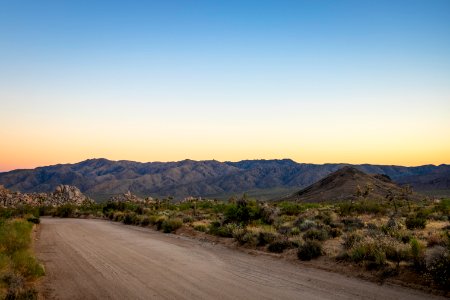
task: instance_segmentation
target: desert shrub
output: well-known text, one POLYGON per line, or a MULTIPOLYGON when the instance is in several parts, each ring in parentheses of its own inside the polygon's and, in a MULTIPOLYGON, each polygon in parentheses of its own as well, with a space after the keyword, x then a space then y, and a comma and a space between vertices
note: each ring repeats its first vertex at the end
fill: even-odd
POLYGON ((292 246, 292 244, 289 240, 285 239, 282 239, 274 241, 268 245, 268 251, 275 253, 281 253, 286 249, 287 249, 292 246))
POLYGON ((332 223, 333 219, 330 211, 322 211, 314 218, 323 222, 322 223, 326 225, 330 225, 332 223))
POLYGON ((334 228, 330 227, 327 229, 328 235, 329 236, 333 238, 334 238, 338 237, 342 235, 342 230, 338 228, 334 228))
POLYGON ((29 222, 35 224, 40 224, 40 218, 32 215, 33 216, 28 217, 27 220, 29 222))
POLYGON ((237 227, 233 229, 232 234, 234 239, 240 244, 244 244, 244 242, 243 238, 246 232, 247 231, 243 228, 241 227, 237 227))
POLYGON ((402 245, 389 244, 387 245, 385 244, 383 248, 384 248, 385 254, 387 259, 396 263, 398 268, 401 261, 407 261, 410 257, 410 249, 409 249, 402 245))
POLYGON ((290 224, 289 223, 285 223, 287 224, 284 224, 278 227, 277 231, 279 234, 286 235, 290 233, 292 228, 290 224))
POLYGON ((182 221, 183 219, 183 223, 190 223, 194 221, 194 218, 191 216, 185 216, 187 215, 183 216, 182 221))
POLYGON ((152 215, 149 220, 150 220, 150 224, 156 226, 156 229, 161 231, 163 222, 167 219, 167 217, 162 215, 152 215))
POLYGON ((299 229, 302 231, 306 231, 310 229, 315 228, 317 227, 317 223, 314 221, 307 219, 306 219, 299 225, 299 229))
POLYGON ((382 266, 386 264, 386 255, 383 248, 375 241, 364 241, 366 242, 361 242, 357 244, 352 248, 350 252, 350 256, 351 260, 358 263, 363 261, 367 262, 367 266, 370 268, 377 268, 382 266))
POLYGON ((279 203, 278 207, 280 208, 281 214, 290 215, 296 215, 304 211, 303 207, 300 204, 292 202, 281 202, 283 203, 279 203))
POLYGON ((266 224, 273 224, 277 216, 277 210, 276 210, 272 207, 267 205, 260 207, 260 213, 262 222, 266 224))
POLYGON ((8 272, 3 275, 1 279, 8 287, 4 299, 10 300, 15 299, 19 300, 20 299, 37 299, 38 295, 37 291, 32 287, 27 287, 25 278, 20 274, 13 272, 8 272))
POLYGON ((258 237, 258 246, 264 246, 271 243, 275 241, 278 236, 275 232, 263 230, 264 231, 260 231, 258 237))
POLYGON ((366 201, 358 202, 356 206, 355 207, 355 211, 360 214, 366 213, 369 214, 382 214, 386 213, 386 206, 384 205, 379 201, 373 200, 369 200, 371 201, 366 201))
POLYGON ((445 289, 450 289, 450 258, 449 251, 442 247, 437 246, 434 250, 432 254, 427 259, 426 266, 429 273, 435 282, 442 287, 447 288, 445 289))
POLYGON ((441 234, 437 233, 431 233, 427 238, 427 247, 432 247, 437 245, 440 246, 446 246, 447 241, 444 238, 441 234))
POLYGON ((29 252, 28 250, 21 250, 13 253, 11 257, 13 268, 18 272, 27 278, 32 279, 37 278, 44 275, 45 273, 43 268, 37 261, 29 252))
POLYGON ((289 232, 289 235, 293 236, 298 235, 302 232, 301 231, 298 227, 292 227, 289 232))
POLYGON ((443 199, 436 205, 435 210, 435 211, 439 212, 444 215, 450 215, 450 199, 443 199))
POLYGON ((386 206, 378 201, 372 200, 368 200, 364 201, 358 201, 353 203, 349 202, 345 202, 338 204, 339 214, 342 216, 347 216, 353 213, 360 214, 382 214, 386 213, 386 206))
POLYGON ((339 215, 343 216, 347 216, 352 214, 352 212, 353 206, 351 202, 342 202, 337 205, 338 209, 339 215))
POLYGON ((209 227, 208 230, 210 234, 215 235, 222 237, 234 237, 233 234, 233 230, 239 227, 235 224, 234 223, 228 224, 226 224, 222 226, 220 222, 216 221, 212 222, 209 227))
POLYGON ((258 238, 259 234, 255 232, 251 231, 246 231, 246 232, 242 237, 241 242, 249 246, 256 246, 258 243, 258 238))
POLYGON ((208 229, 206 225, 204 224, 196 224, 198 225, 194 225, 193 228, 198 231, 202 232, 206 232, 208 229))
POLYGON ((305 240, 314 240, 323 241, 327 239, 328 238, 328 234, 326 230, 324 229, 310 229, 304 233, 303 238, 305 240))
POLYGON ((305 261, 313 259, 318 257, 322 255, 322 247, 321 243, 315 240, 308 240, 299 246, 297 253, 297 257, 301 260, 305 260, 305 261))
POLYGON ((413 238, 412 240, 411 238, 410 245, 411 249, 410 251, 412 260, 413 260, 414 267, 419 271, 423 270, 425 267, 424 251, 424 247, 421 245, 417 239, 413 238))
POLYGON ((75 207, 73 205, 69 204, 65 204, 57 207, 55 213, 54 217, 55 216, 63 218, 67 218, 72 216, 73 215, 75 211, 75 207))
POLYGON ((314 203, 305 203, 285 202, 281 202, 276 205, 280 208, 281 214, 288 215, 297 215, 307 210, 312 208, 316 208, 320 207, 320 204, 314 203))
POLYGON ((150 225, 150 218, 147 216, 143 216, 140 223, 141 226, 145 227, 149 225, 150 225))
POLYGON ((424 229, 426 226, 426 218, 422 216, 418 215, 411 215, 413 216, 408 216, 405 221, 406 227, 411 230, 418 229, 424 229))
POLYGON ((22 250, 28 248, 31 242, 31 236, 32 224, 28 222, 17 220, 13 220, 15 221, 10 221, 0 224, 0 248, 7 254, 11 254, 17 251, 22 250))
POLYGON ((125 224, 130 225, 134 223, 135 214, 131 213, 126 213, 124 216, 123 220, 121 221, 125 224))
POLYGON ((347 230, 351 231, 352 230, 360 229, 364 227, 364 223, 360 219, 356 218, 345 218, 347 219, 342 219, 342 223, 345 225, 346 229, 347 230))
POLYGON ((357 243, 362 240, 362 236, 358 233, 354 232, 346 234, 343 238, 343 245, 345 249, 349 249, 351 248, 357 243))
POLYGON ((122 222, 125 216, 125 214, 124 213, 119 211, 120 212, 115 212, 114 215, 113 220, 117 222, 122 222))
POLYGON ((183 224, 182 220, 178 218, 170 218, 163 221, 161 227, 164 233, 170 233, 176 230, 182 226, 183 224))
POLYGON ((255 201, 249 201, 245 199, 241 199, 236 202, 236 204, 229 204, 224 212, 225 219, 225 223, 233 222, 243 224, 243 225, 248 224, 252 220, 259 220, 262 216, 262 212, 261 214, 262 209, 259 203, 255 201))

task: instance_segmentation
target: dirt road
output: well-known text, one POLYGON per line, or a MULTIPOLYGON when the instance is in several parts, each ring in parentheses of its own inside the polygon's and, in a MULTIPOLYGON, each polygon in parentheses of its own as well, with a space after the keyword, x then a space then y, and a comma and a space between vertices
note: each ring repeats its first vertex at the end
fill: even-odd
POLYGON ((417 291, 395 286, 380 285, 320 270, 307 268, 275 258, 263 256, 255 256, 216 245, 178 236, 165 234, 151 230, 98 220, 43 218, 36 246, 38 258, 45 263, 47 275, 42 283, 45 298, 55 299, 384 299, 434 299, 435 297, 417 291))

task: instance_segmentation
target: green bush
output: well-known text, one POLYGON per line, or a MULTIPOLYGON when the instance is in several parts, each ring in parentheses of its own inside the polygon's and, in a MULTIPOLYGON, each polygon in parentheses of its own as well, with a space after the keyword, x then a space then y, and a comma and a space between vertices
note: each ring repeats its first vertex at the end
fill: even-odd
POLYGON ((407 228, 411 230, 416 229, 424 229, 426 226, 426 218, 421 216, 416 215, 414 216, 408 216, 406 219, 405 223, 407 228))
POLYGON ((338 237, 342 235, 342 230, 338 228, 334 228, 330 227, 327 231, 328 231, 328 235, 333 238, 334 238, 338 237))
POLYGON ((307 241, 299 246, 297 253, 297 257, 301 260, 307 261, 318 257, 322 255, 322 247, 321 243, 315 240, 307 240, 307 241))
POLYGON ((281 253, 286 249, 290 248, 292 245, 292 243, 288 240, 278 240, 269 244, 267 250, 274 253, 281 253))
POLYGON ((250 231, 247 231, 242 237, 241 242, 249 246, 256 246, 258 243, 258 234, 254 232, 250 231))
POLYGON ((314 240, 323 241, 327 239, 328 238, 328 234, 326 230, 322 229, 311 229, 304 233, 303 238, 305 240, 314 240))
POLYGON ((149 220, 150 222, 150 224, 155 225, 157 230, 161 230, 162 229, 162 225, 163 223, 167 218, 166 216, 152 215, 149 220))
POLYGON ((210 234, 222 237, 229 237, 229 238, 233 237, 233 230, 237 228, 237 225, 233 223, 227 224, 222 226, 220 222, 216 221, 212 222, 209 227, 208 230, 210 234))
MULTIPOLYGON (((8 288, 4 299, 8 300, 17 299, 17 300, 21 299, 25 300, 26 299, 38 299, 38 294, 36 290, 32 287, 27 287, 25 278, 21 274, 13 272, 8 272, 2 276, 1 280, 5 283, 8 288)), ((0 296, 4 296, 1 293, 0 296)))
POLYGON ((164 233, 170 233, 176 230, 182 226, 183 224, 182 220, 178 218, 170 218, 163 221, 161 227, 164 233))
POLYGON ((382 266, 386 264, 386 255, 384 250, 381 245, 375 242, 361 242, 353 247, 351 250, 350 255, 351 260, 358 263, 361 262, 367 262, 369 268, 376 268, 382 266))
POLYGON ((259 231, 258 242, 258 246, 264 246, 271 243, 275 241, 278 235, 274 232, 268 231, 261 231, 260 233, 259 231))
POLYGON ((345 226, 347 230, 352 231, 350 230, 360 229, 364 227, 364 223, 360 219, 356 218, 345 218, 347 219, 343 219, 342 222, 345 226))
POLYGON ((143 216, 140 223, 141 226, 145 227, 149 225, 150 225, 150 218, 147 216, 143 216))
POLYGON ((3 248, 4 253, 10 254, 14 253, 14 252, 28 248, 31 242, 31 235, 32 225, 31 223, 18 220, 8 221, 0 225, 0 248, 3 248))
POLYGON ((133 213, 126 213, 123 218, 122 222, 127 225, 130 225, 135 223, 135 214, 133 213))
POLYGON ((200 224, 198 225, 194 225, 193 228, 198 231, 203 232, 207 232, 208 229, 206 225, 204 224, 200 224))
POLYGON ((306 231, 310 229, 315 228, 317 227, 317 223, 314 221, 308 219, 304 219, 299 225, 299 229, 302 231, 306 231))
POLYGON ((39 217, 31 216, 27 218, 27 221, 34 224, 40 224, 40 219, 39 217))
POLYGON ((444 249, 438 253, 435 257, 434 256, 428 264, 427 262, 427 269, 430 274, 435 282, 440 286, 447 289, 450 289, 450 256, 449 251, 444 249))
POLYGON ((411 238, 410 245, 411 249, 410 251, 414 266, 416 270, 421 271, 425 269, 424 251, 424 247, 419 243, 417 239, 413 238, 412 240, 411 238))
POLYGON ((65 204, 57 207, 55 212, 54 215, 55 216, 63 218, 67 218, 72 216, 75 210, 75 208, 73 205, 69 204, 65 204))
POLYGON ((243 244, 242 238, 246 232, 246 230, 245 229, 241 227, 236 227, 238 228, 233 229, 232 233, 232 237, 241 244, 243 244))
POLYGON ((21 250, 13 253, 11 257, 12 262, 14 270, 15 270, 24 276, 28 279, 34 279, 44 275, 45 273, 43 268, 37 261, 29 252, 28 250, 21 250))
POLYGON ((444 215, 450 215, 450 199, 442 199, 438 204, 435 209, 437 211, 443 214, 444 215))

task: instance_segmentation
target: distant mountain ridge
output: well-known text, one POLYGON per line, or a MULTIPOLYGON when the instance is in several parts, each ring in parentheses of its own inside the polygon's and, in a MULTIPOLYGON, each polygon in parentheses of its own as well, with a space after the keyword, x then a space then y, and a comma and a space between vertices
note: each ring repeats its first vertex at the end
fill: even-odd
POLYGON ((9 189, 24 192, 47 192, 52 191, 60 184, 76 186, 85 194, 95 199, 129 191, 142 196, 150 195, 155 197, 172 196, 179 198, 195 196, 224 197, 233 194, 239 194, 250 191, 256 194, 266 192, 271 193, 270 198, 286 195, 292 192, 306 187, 345 166, 352 166, 368 174, 385 174, 398 184, 410 184, 420 192, 432 192, 439 195, 450 195, 450 165, 427 165, 415 167, 364 164, 360 165, 342 164, 315 164, 297 163, 290 159, 274 160, 245 160, 237 162, 221 162, 213 160, 202 161, 186 160, 175 162, 153 162, 143 163, 131 161, 114 161, 102 159, 90 159, 74 164, 61 164, 24 170, 16 170, 0 173, 0 183, 9 189))

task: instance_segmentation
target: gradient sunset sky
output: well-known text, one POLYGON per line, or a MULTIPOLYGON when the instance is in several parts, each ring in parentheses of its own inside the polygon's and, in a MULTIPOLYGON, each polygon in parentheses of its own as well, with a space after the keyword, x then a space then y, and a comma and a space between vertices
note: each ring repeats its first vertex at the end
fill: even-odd
POLYGON ((0 0, 0 171, 79 161, 97 157, 143 161, 171 161, 189 158, 198 160, 215 159, 219 161, 264 158, 290 158, 298 162, 316 163, 335 162, 411 165, 450 163, 450 1, 378 1, 187 1, 31 1, 0 0))

